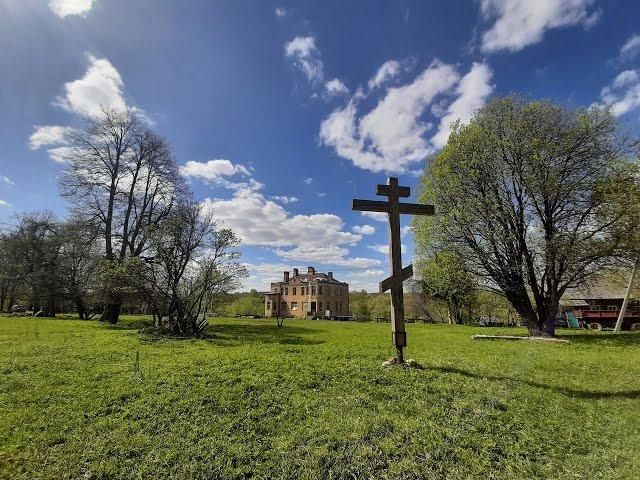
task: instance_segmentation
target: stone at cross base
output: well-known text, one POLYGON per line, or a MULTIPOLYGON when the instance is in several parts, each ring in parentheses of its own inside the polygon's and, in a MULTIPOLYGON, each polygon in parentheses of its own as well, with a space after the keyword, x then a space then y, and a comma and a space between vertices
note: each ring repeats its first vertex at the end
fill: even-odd
POLYGON ((413 275, 412 264, 402 269, 402 260, 400 226, 400 214, 427 215, 434 215, 434 209, 433 205, 412 204, 399 202, 400 198, 410 197, 410 187, 398 186, 398 178, 390 177, 386 185, 382 184, 377 185, 376 195, 389 197, 387 201, 353 199, 352 209, 356 211, 383 212, 388 214, 389 224, 389 248, 391 272, 391 276, 379 283, 379 292, 391 291, 391 313, 392 341, 397 351, 397 359, 399 364, 404 364, 403 348, 407 345, 404 318, 403 282, 413 275))

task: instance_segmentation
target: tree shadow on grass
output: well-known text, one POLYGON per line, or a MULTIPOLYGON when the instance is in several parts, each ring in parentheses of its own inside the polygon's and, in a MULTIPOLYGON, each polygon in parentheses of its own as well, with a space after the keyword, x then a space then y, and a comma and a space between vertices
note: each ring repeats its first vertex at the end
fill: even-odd
POLYGON ((111 324, 103 322, 98 321, 98 325, 102 325, 106 328, 113 330, 138 330, 149 327, 153 327, 153 320, 149 318, 142 318, 138 319, 131 319, 121 320, 115 324, 111 324))
POLYGON ((274 324, 255 325, 245 324, 214 324, 209 325, 207 329, 207 339, 220 343, 222 341, 232 346, 244 343, 276 343, 288 345, 316 345, 326 343, 322 340, 318 340, 307 338, 307 336, 318 332, 318 330, 285 325, 282 327, 278 327, 274 324))
POLYGON ((326 341, 307 338, 308 335, 318 332, 318 330, 288 326, 280 327, 268 324, 261 325, 241 324, 210 324, 207 328, 204 336, 198 337, 185 337, 171 333, 170 331, 154 328, 147 323, 139 330, 144 343, 199 340, 210 342, 216 345, 230 347, 253 343, 293 345, 320 345, 326 341))
POLYGON ((549 385, 529 380, 505 376, 491 375, 486 375, 466 370, 448 366, 438 367, 426 367, 426 370, 435 371, 446 374, 458 374, 469 378, 526 385, 531 387, 544 389, 556 393, 570 397, 575 397, 583 399, 593 399, 622 398, 633 399, 640 398, 640 390, 635 390, 611 392, 594 391, 574 389, 549 385))

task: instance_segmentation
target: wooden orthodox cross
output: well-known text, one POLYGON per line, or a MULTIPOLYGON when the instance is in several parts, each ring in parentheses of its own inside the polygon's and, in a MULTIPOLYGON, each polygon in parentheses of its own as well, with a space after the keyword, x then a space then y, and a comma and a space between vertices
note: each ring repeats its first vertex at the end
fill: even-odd
POLYGON ((386 185, 378 185, 376 191, 377 195, 388 197, 388 201, 381 201, 353 199, 353 210, 360 211, 383 212, 388 214, 389 222, 389 248, 390 256, 391 276, 380 282, 379 287, 380 293, 391 290, 391 313, 392 341, 397 351, 397 356, 399 363, 404 364, 403 349, 406 345, 406 334, 404 324, 403 282, 413 276, 413 268, 411 264, 402 269, 400 222, 400 214, 427 215, 434 215, 434 205, 428 205, 400 203, 399 198, 405 198, 410 196, 410 187, 398 186, 398 179, 390 177, 386 185))

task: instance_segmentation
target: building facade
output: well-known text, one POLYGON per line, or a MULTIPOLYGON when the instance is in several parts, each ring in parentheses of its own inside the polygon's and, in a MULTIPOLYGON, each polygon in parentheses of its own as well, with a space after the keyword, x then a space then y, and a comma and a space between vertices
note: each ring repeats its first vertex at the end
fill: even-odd
MULTIPOLYGON (((589 288, 569 289, 561 301, 561 306, 565 313, 570 310, 577 320, 584 325, 597 324, 605 328, 614 328, 621 310, 625 294, 624 288, 608 288, 597 285, 589 288)), ((640 324, 640 300, 631 295, 628 306, 623 317, 622 330, 638 329, 640 324)))
POLYGON ((316 272, 314 267, 308 267, 307 274, 300 274, 298 269, 293 269, 292 276, 289 271, 284 272, 283 281, 271 283, 270 292, 265 295, 265 317, 291 317, 302 318, 306 317, 349 316, 349 285, 345 282, 341 282, 335 279, 332 272, 324 273, 316 272))

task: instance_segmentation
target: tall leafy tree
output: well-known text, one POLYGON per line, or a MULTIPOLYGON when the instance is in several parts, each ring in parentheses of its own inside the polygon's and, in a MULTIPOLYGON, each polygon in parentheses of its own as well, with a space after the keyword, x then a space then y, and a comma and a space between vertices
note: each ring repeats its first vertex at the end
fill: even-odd
POLYGON ((435 204, 436 216, 417 221, 417 238, 426 250, 446 247, 461 253, 475 272, 483 277, 488 285, 500 290, 527 324, 531 335, 554 335, 554 322, 560 299, 567 288, 581 285, 626 252, 625 240, 640 222, 639 206, 638 167, 629 157, 633 157, 632 145, 621 133, 615 119, 608 111, 595 108, 573 110, 547 101, 530 102, 513 96, 495 99, 479 110, 468 126, 455 125, 444 150, 427 164, 420 200, 435 204))

